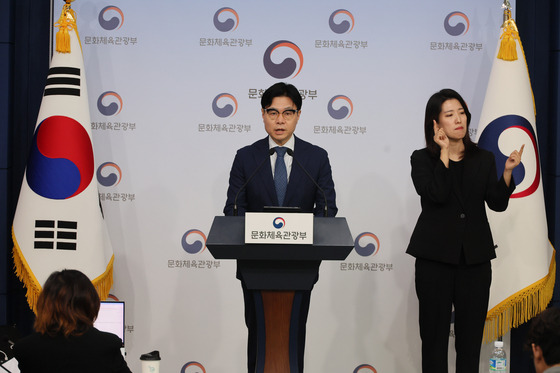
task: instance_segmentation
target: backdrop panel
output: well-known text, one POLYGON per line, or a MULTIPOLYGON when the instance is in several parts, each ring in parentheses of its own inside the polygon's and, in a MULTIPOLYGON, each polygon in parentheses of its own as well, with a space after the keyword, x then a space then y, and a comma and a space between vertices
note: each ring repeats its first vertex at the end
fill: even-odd
POLYGON ((202 365, 207 372, 242 371, 245 365, 246 336, 241 288, 235 277, 234 262, 214 260, 203 244, 214 215, 222 215, 231 164, 237 149, 265 136, 260 111, 260 93, 274 82, 283 81, 297 85, 304 99, 297 135, 328 150, 338 197, 339 215, 347 218, 355 241, 355 249, 345 262, 322 263, 319 282, 313 292, 307 335, 306 370, 313 372, 412 372, 420 370, 420 342, 417 323, 418 312, 413 280, 414 260, 404 253, 421 207, 410 178, 410 153, 423 146, 423 118, 426 101, 433 92, 448 86, 463 94, 473 115, 471 128, 474 139, 502 17, 501 1, 474 0, 466 1, 284 1, 280 7, 258 1, 161 2, 130 0, 108 1, 80 0, 72 4, 77 13, 87 75, 100 196, 115 254, 113 295, 126 303, 128 361, 133 371, 139 371, 139 355, 158 348, 162 355, 162 372, 195 372, 202 365), (291 59, 293 66, 282 69, 280 63, 291 59))

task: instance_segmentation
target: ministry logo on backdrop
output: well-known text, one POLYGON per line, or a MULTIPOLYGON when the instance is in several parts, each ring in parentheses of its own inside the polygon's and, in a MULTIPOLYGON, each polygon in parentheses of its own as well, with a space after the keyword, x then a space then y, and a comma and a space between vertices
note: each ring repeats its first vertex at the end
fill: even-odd
POLYGON ((293 78, 297 76, 301 71, 303 66, 304 60, 303 54, 301 50, 297 45, 290 41, 284 40, 273 42, 266 50, 263 57, 264 67, 268 74, 273 77, 278 79, 293 78), (278 63, 273 62, 273 57, 275 61, 282 59, 282 62, 278 63), (297 62, 293 57, 297 55, 297 62))
POLYGON ((430 41, 429 43, 431 51, 472 52, 479 52, 483 50, 483 43, 479 41, 473 41, 473 32, 467 37, 466 35, 470 29, 470 22, 469 18, 465 13, 458 11, 451 12, 444 18, 443 23, 445 34, 442 32, 446 37, 450 36, 454 38, 450 39, 446 39, 438 41, 430 41))
POLYGON ((206 371, 203 365, 202 364, 195 361, 193 361, 186 363, 181 369, 181 373, 206 373, 206 371))
MULTIPOLYGON (((355 26, 355 19, 353 14, 349 11, 345 9, 338 9, 331 13, 328 20, 329 27, 332 32, 341 36, 344 34, 350 34, 355 26)), ((321 49, 325 49, 353 51, 368 48, 368 40, 334 39, 330 39, 330 35, 328 39, 315 39, 315 48, 321 49)))
POLYGON ((354 17, 350 11, 343 9, 338 9, 331 14, 329 18, 329 26, 332 31, 338 34, 350 33, 354 27, 355 23, 354 17), (342 21, 336 23, 335 18, 338 20, 342 19, 342 21))
POLYGON ((131 193, 121 190, 116 190, 116 186, 121 182, 123 175, 122 169, 115 162, 104 162, 97 168, 96 175, 97 180, 100 185, 106 188, 114 188, 112 189, 99 190, 99 201, 106 203, 117 203, 132 202, 136 200, 136 196, 135 193, 131 193))
MULTIPOLYGON (((181 239, 181 245, 183 249, 187 254, 191 254, 196 256, 185 257, 185 255, 179 255, 175 258, 167 258, 167 268, 174 270, 203 271, 206 270, 219 270, 221 267, 221 261, 205 258, 205 255, 197 255, 202 253, 206 247, 207 236, 201 230, 195 229, 190 229, 184 233, 181 239)), ((183 368, 185 369, 192 363, 187 363, 183 368)), ((196 372, 192 370, 188 370, 188 372, 196 372)), ((193 365, 199 368, 202 366, 193 365)))
POLYGON ((103 186, 108 187, 115 186, 119 184, 122 178, 122 171, 120 167, 116 163, 110 162, 105 162, 98 167, 96 174, 97 179, 99 183, 103 186))
POLYGON ((134 46, 138 44, 138 38, 134 35, 124 35, 120 33, 125 19, 124 13, 118 6, 110 5, 101 9, 97 17, 97 21, 101 29, 108 32, 95 35, 84 35, 83 40, 83 45, 98 45, 119 47, 134 46))
POLYGON ((213 100, 212 105, 212 109, 215 115, 221 118, 224 118, 233 116, 236 114, 238 107, 238 103, 235 97, 228 93, 219 93, 213 100), (222 106, 218 106, 224 102, 230 102, 222 106))
POLYGON ((26 177, 29 187, 37 194, 45 198, 54 199, 67 199, 78 195, 88 187, 93 177, 93 150, 89 135, 81 124, 74 119, 66 116, 55 115, 46 118, 38 125, 33 138, 26 173, 26 177))
POLYGON ((464 35, 468 32, 470 25, 469 19, 466 14, 458 11, 450 12, 446 17, 444 21, 444 28, 447 33, 452 36, 457 36, 464 35))
POLYGON ((223 7, 217 11, 214 15, 213 22, 216 29, 222 32, 226 32, 235 31, 239 24, 239 16, 237 12, 233 9, 228 7, 223 7), (226 19, 224 21, 220 21, 221 15, 226 15, 226 19))
POLYGON ((344 119, 348 119, 352 115, 353 111, 353 104, 350 98, 346 96, 342 95, 336 95, 328 101, 327 109, 330 116, 334 119, 339 120, 344 119))
POLYGON ((117 93, 113 91, 105 91, 98 97, 97 104, 98 111, 102 114, 106 116, 110 116, 117 115, 122 111, 123 105, 123 101, 121 96, 117 93))
MULTIPOLYGON (((363 273, 369 273, 373 275, 375 273, 389 273, 394 270, 394 266, 392 262, 373 261, 373 258, 380 252, 380 239, 374 233, 368 232, 362 232, 354 239, 354 250, 361 258, 354 261, 347 260, 340 263, 340 271, 346 272, 363 273), (364 260, 372 260, 369 262, 364 260)), ((383 258, 379 258, 381 261, 383 258)))
MULTIPOLYGON (((229 93, 220 93, 213 98, 211 106, 213 114, 220 118, 228 118, 236 115, 238 108, 238 101, 236 97, 229 93)), ((198 132, 211 133, 219 134, 220 133, 226 134, 237 133, 244 133, 251 132, 251 125, 240 123, 221 123, 210 122, 206 123, 198 123, 198 132)))
POLYGON ((197 254, 203 252, 206 246, 206 235, 201 231, 197 229, 191 229, 186 232, 182 237, 181 242, 184 251, 190 254, 197 254))
MULTIPOLYGON (((122 112, 124 105, 123 98, 116 92, 112 91, 105 91, 97 98, 97 111, 105 117, 117 116, 122 112)), ((117 131, 132 131, 136 129, 136 123, 132 122, 124 121, 120 119, 114 119, 114 121, 107 121, 107 118, 104 118, 100 121, 92 121, 91 126, 92 130, 117 131)))
POLYGON ((214 33, 205 37, 199 37, 199 47, 238 48, 253 47, 253 39, 237 34, 231 34, 238 28, 240 21, 239 14, 233 8, 227 7, 219 8, 214 14, 213 19, 213 24, 214 28, 223 33, 228 33, 227 37, 219 38, 215 37, 214 33))
POLYGON ((366 257, 371 256, 375 256, 379 252, 380 246, 380 241, 378 237, 374 234, 370 232, 366 232, 359 234, 356 238, 354 242, 354 248, 356 252, 361 256, 366 257))
POLYGON ((368 372, 373 373, 377 373, 376 369, 371 365, 367 364, 362 364, 360 365, 354 369, 353 373, 364 373, 368 372))
MULTIPOLYGON (((498 179, 503 172, 506 161, 511 151, 507 152, 508 156, 500 150, 500 138, 506 142, 510 131, 521 130, 529 137, 532 148, 526 144, 524 151, 522 162, 514 169, 512 173, 517 186, 520 186, 510 198, 519 198, 526 197, 534 193, 538 188, 540 181, 540 164, 537 144, 536 139, 536 135, 531 124, 526 118, 516 115, 504 115, 492 121, 483 129, 478 142, 479 146, 494 153, 496 161, 496 167, 498 179)), ((519 137, 512 136, 514 141, 519 137)))
POLYGON ((100 12, 98 16, 98 20, 101 27, 106 30, 110 31, 120 29, 124 22, 124 13, 116 6, 111 5, 103 8, 100 12))

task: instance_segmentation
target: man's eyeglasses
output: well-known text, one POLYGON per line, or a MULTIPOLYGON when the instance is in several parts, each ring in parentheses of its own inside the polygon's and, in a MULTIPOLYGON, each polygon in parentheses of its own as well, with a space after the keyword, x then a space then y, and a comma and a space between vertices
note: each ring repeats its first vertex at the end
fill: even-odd
MULTIPOLYGON (((284 110, 281 114, 285 120, 289 121, 289 120, 293 119, 298 111, 293 109, 284 110)), ((275 120, 277 119, 279 114, 280 114, 278 110, 270 108, 268 109, 264 109, 267 115, 271 120, 275 120)))

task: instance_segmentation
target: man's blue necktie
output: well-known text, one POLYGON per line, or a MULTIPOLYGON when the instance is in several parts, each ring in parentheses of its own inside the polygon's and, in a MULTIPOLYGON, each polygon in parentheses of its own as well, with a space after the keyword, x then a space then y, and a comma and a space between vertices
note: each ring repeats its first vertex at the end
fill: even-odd
POLYGON ((275 148, 277 155, 275 166, 275 170, 274 179, 278 200, 279 206, 282 206, 284 202, 284 199, 287 187, 287 172, 284 157, 286 153, 287 149, 286 147, 277 147, 275 148))

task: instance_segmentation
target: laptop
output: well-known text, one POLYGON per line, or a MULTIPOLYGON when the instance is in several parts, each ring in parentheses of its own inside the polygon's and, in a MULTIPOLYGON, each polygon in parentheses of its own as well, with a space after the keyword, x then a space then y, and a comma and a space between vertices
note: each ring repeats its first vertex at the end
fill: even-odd
POLYGON ((94 323, 94 327, 101 331, 108 332, 116 335, 122 340, 122 348, 124 348, 125 340, 125 303, 122 301, 101 301, 100 308, 97 318, 94 323))

